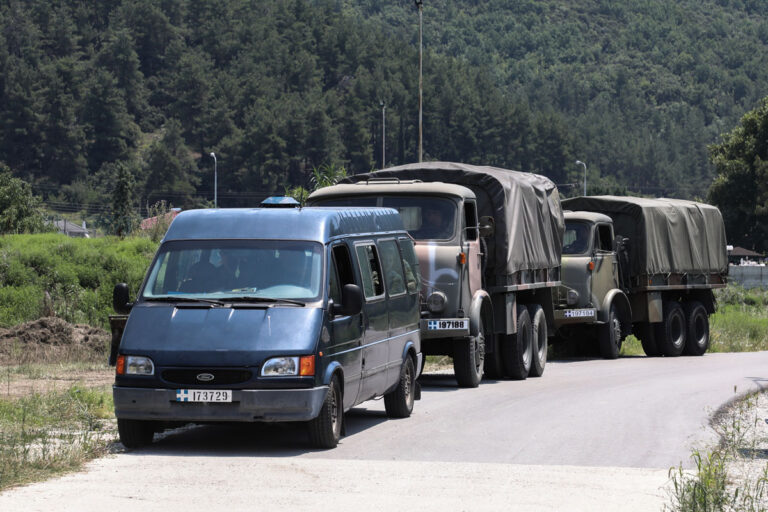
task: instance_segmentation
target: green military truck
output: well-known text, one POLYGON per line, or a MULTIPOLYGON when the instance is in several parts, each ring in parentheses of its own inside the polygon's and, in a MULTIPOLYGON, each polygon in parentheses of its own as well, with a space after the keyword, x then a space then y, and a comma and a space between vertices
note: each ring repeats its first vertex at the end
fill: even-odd
POLYGON ((553 291, 560 283, 560 261, 564 224, 557 188, 548 178, 534 174, 448 162, 430 162, 402 166, 351 177, 345 183, 318 190, 309 197, 308 204, 315 206, 383 206, 397 209, 413 239, 421 272, 422 316, 420 325, 423 354, 452 356, 457 383, 463 387, 477 387, 484 373, 490 377, 522 379, 543 374, 547 357, 548 335, 554 331, 553 291))
POLYGON ((555 322, 559 338, 582 338, 596 335, 602 357, 616 358, 625 337, 631 332, 641 340, 644 351, 649 356, 703 355, 709 345, 709 315, 715 311, 716 304, 712 289, 725 287, 728 267, 724 224, 719 210, 711 205, 684 200, 605 196, 563 199, 565 226, 562 260, 562 282, 555 292, 555 322))

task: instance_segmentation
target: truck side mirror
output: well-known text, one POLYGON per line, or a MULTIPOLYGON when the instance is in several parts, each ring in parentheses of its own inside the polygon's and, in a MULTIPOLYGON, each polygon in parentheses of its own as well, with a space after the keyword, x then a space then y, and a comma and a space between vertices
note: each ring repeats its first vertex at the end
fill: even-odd
POLYGON ((481 237, 489 237, 494 235, 495 229, 494 221, 493 217, 489 216, 482 216, 479 220, 479 233, 481 237))
POLYGON ((358 285, 352 284, 347 284, 343 286, 342 293, 342 300, 341 304, 333 304, 331 312, 332 315, 350 316, 358 314, 362 311, 363 297, 362 290, 358 285))
POLYGON ((113 308, 117 314, 128 314, 130 311, 133 305, 130 301, 130 296, 128 286, 126 283, 117 283, 113 290, 113 308))

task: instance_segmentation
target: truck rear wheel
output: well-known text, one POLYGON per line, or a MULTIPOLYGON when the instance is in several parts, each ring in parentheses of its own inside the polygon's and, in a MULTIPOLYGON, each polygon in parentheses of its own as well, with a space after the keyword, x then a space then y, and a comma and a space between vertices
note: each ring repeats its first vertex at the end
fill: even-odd
POLYGON ((707 312, 702 303, 698 301, 688 301, 684 305, 686 324, 686 340, 684 352, 689 355, 700 356, 704 354, 708 348, 709 344, 709 325, 707 312))
POLYGON ((664 303, 664 320, 655 326, 655 337, 658 348, 663 355, 670 357, 676 357, 682 354, 686 343, 686 326, 685 315, 682 307, 678 301, 669 301, 664 303))
POLYGON ((495 341, 494 352, 490 353, 486 352, 484 358, 484 377, 495 380, 502 379, 504 375, 501 353, 501 345, 503 341, 503 335, 497 334, 495 341))
POLYGON ((467 339, 458 340, 454 342, 454 354, 453 359, 455 376, 458 383, 459 387, 473 388, 478 386, 481 380, 483 375, 485 344, 485 327, 482 319, 478 324, 478 332, 475 336, 471 336, 467 339))
POLYGON ((636 337, 640 340, 646 356, 651 357, 659 357, 661 354, 656 343, 653 325, 647 322, 643 322, 634 324, 633 331, 636 337))
POLYGON ((547 359, 548 345, 548 336, 546 318, 543 308, 537 304, 528 305, 529 315, 532 320, 532 361, 529 373, 529 377, 539 377, 543 375, 547 359))
POLYGON ((606 359, 614 359, 618 358, 621 344, 622 327, 614 304, 612 304, 609 311, 608 322, 598 327, 598 336, 601 356, 606 359))
POLYGON ((154 436, 154 422, 145 420, 122 419, 118 417, 117 421, 119 437, 121 442, 126 448, 131 449, 139 448, 151 444, 154 436))
POLYGON ((518 305, 517 312, 517 334, 508 337, 502 348, 502 355, 505 372, 512 380, 523 380, 527 378, 531 368, 533 356, 533 335, 531 319, 527 308, 523 305, 518 305))

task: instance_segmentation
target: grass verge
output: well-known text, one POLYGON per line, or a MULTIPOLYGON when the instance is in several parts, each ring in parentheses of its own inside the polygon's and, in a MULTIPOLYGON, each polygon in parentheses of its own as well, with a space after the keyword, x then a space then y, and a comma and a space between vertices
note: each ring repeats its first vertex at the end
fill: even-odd
POLYGON ((115 437, 114 422, 109 419, 113 417, 113 402, 109 387, 87 388, 75 385, 64 391, 34 394, 18 398, 0 398, 0 491, 17 485, 40 480, 81 467, 84 463, 105 453, 109 444, 115 437))
POLYGON ((714 415, 711 423, 720 438, 719 444, 712 450, 694 450, 692 454, 696 467, 693 471, 684 470, 682 465, 670 469, 670 503, 664 507, 669 511, 734 511, 755 512, 768 510, 768 463, 764 461, 768 441, 762 417, 768 402, 768 395, 764 392, 751 394, 725 406, 714 415))

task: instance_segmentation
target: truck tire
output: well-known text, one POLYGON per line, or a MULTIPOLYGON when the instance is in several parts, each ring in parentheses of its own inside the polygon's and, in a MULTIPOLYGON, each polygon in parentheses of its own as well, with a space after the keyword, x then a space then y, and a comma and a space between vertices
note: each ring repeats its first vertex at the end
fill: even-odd
POLYGON ((622 326, 614 304, 611 304, 608 317, 608 322, 598 327, 598 338, 601 356, 606 359, 614 359, 618 358, 622 340, 622 326))
POLYGON ((664 355, 668 357, 676 357, 681 355, 685 347, 686 341, 686 323, 684 310, 679 302, 675 301, 666 301, 663 308, 664 314, 664 321, 655 325, 655 337, 658 349, 664 355))
POLYGON ((523 305, 518 305, 517 312, 517 334, 508 337, 502 348, 502 356, 505 372, 512 380, 525 380, 528 376, 531 368, 533 356, 533 335, 531 319, 527 308, 523 305))
POLYGON ((543 375, 547 360, 548 346, 548 336, 546 316, 542 307, 536 303, 528 306, 529 315, 532 323, 532 361, 529 373, 529 377, 539 377, 543 375))
POLYGON ((684 353, 688 355, 700 356, 704 354, 708 348, 710 339, 709 334, 709 325, 707 311, 701 302, 697 301, 688 301, 684 305, 686 324, 686 341, 684 353))
POLYGON ((330 382, 328 392, 319 413, 317 417, 309 421, 308 426, 310 443, 314 448, 328 449, 336 447, 340 438, 341 434, 343 418, 343 407, 342 394, 337 376, 334 375, 330 382))
POLYGON ((470 388, 478 387, 483 375, 484 364, 485 340, 485 327, 482 319, 478 324, 478 332, 475 336, 471 336, 467 339, 456 340, 454 343, 454 351, 453 360, 455 377, 458 383, 459 387, 470 388))
POLYGON ((131 449, 141 448, 152 443, 154 435, 154 422, 145 420, 122 419, 118 417, 117 421, 119 437, 121 442, 126 448, 131 449))
POLYGON ((647 357, 659 357, 661 354, 656 343, 653 325, 647 322, 642 322, 640 323, 636 323, 633 328, 633 332, 637 338, 641 341, 642 347, 647 357))
POLYGON ((501 345, 504 339, 503 335, 496 335, 494 352, 490 353, 486 352, 484 356, 484 378, 495 380, 498 380, 504 378, 504 374, 501 353, 501 345))
POLYGON ((384 401, 386 414, 390 418, 404 418, 409 417, 413 409, 415 396, 415 367, 411 356, 407 356, 401 368, 400 376, 398 382, 397 387, 384 395, 384 401))

